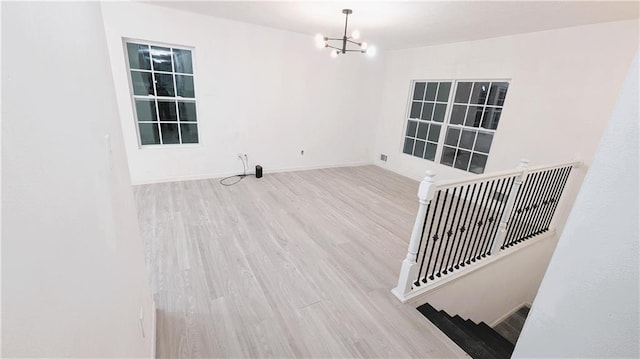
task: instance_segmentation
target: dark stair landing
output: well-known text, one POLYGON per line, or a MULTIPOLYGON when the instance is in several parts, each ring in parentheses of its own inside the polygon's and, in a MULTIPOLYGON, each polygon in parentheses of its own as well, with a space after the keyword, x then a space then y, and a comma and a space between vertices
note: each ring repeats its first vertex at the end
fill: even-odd
POLYGON ((417 309, 468 354, 475 359, 495 359, 510 358, 515 346, 493 329, 483 322, 477 324, 470 320, 465 320, 457 315, 452 317, 444 311, 438 311, 427 303, 418 307, 417 309))
POLYGON ((503 321, 493 328, 505 338, 515 345, 522 330, 525 321, 527 317, 529 312, 529 307, 523 306, 516 312, 511 315, 503 321))

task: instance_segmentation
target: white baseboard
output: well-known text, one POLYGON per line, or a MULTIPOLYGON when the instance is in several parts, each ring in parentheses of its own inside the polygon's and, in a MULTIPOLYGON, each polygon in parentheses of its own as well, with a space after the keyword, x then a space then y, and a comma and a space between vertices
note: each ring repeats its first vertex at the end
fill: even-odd
POLYGON ((491 326, 492 328, 496 326, 518 311, 518 310, 524 306, 528 306, 529 308, 531 307, 531 303, 527 302, 523 302, 517 306, 512 309, 508 312, 500 317, 490 324, 490 328, 491 326))
MULTIPOLYGON (((140 185, 161 183, 174 182, 197 180, 201 180, 222 178, 240 174, 236 171, 231 173, 216 173, 192 175, 145 179, 132 179, 131 181, 132 185, 140 185)), ((369 161, 365 161, 363 162, 357 162, 321 165, 311 166, 289 167, 284 167, 272 169, 265 169, 263 174, 311 170, 328 168, 351 167, 373 165, 373 162, 369 161)))

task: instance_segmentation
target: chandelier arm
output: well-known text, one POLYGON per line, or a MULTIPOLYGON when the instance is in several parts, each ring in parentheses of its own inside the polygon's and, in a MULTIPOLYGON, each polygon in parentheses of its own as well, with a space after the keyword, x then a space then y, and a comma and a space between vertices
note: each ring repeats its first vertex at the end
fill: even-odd
POLYGON ((350 40, 351 39, 347 39, 347 41, 353 44, 355 44, 359 46, 362 46, 362 43, 350 40))
POLYGON ((338 47, 332 46, 327 44, 326 47, 329 48, 335 49, 341 51, 342 51, 342 49, 338 47))

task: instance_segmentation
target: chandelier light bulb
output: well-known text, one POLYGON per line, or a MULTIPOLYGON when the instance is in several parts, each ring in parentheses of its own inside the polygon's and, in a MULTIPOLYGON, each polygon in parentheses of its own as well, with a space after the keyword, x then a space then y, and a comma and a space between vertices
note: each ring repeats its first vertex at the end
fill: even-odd
POLYGON ((332 52, 331 50, 331 58, 337 58, 339 54, 337 50, 333 50, 332 52))
POLYGON ((368 46, 369 45, 365 42, 362 42, 360 46, 361 50, 367 50, 368 46))
POLYGON ((325 39, 323 35, 321 34, 317 34, 314 38, 315 44, 317 48, 324 48, 325 46, 325 39))
POLYGON ((374 57, 376 55, 377 51, 375 47, 374 46, 370 46, 366 51, 366 55, 370 57, 374 57))
POLYGON ((357 40, 358 39, 360 38, 360 34, 359 30, 354 30, 351 35, 352 38, 357 40))

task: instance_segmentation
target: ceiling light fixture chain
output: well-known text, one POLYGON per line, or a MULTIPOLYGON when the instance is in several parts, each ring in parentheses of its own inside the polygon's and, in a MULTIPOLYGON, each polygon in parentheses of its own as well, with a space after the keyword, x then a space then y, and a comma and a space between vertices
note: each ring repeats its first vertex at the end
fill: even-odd
POLYGON ((360 32, 356 29, 348 36, 348 16, 354 12, 350 9, 343 9, 342 12, 345 16, 345 20, 344 33, 342 38, 331 38, 318 33, 315 37, 316 46, 319 48, 328 48, 333 49, 331 52, 331 57, 335 58, 340 54, 345 54, 348 52, 354 52, 365 53, 370 56, 375 55, 375 48, 369 45, 365 42, 354 41, 360 39, 360 32), (329 42, 336 42, 341 43, 341 47, 332 44, 329 42), (349 43, 357 46, 357 48, 348 48, 349 43))

